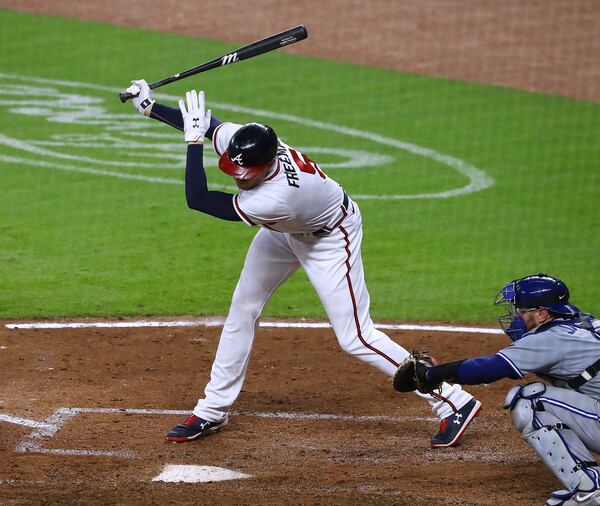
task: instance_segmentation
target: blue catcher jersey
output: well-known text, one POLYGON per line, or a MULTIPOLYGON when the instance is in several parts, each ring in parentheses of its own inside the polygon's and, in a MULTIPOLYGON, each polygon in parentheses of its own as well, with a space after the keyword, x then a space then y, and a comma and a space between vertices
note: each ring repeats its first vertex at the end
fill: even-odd
MULTIPOLYGON (((534 373, 548 380, 555 386, 569 389, 568 381, 578 376, 590 366, 600 359, 600 321, 588 315, 585 318, 595 330, 595 332, 578 325, 581 319, 557 319, 543 325, 527 333, 519 340, 497 353, 507 361, 521 378, 528 373, 534 373)), ((575 390, 600 401, 600 373, 575 390)))

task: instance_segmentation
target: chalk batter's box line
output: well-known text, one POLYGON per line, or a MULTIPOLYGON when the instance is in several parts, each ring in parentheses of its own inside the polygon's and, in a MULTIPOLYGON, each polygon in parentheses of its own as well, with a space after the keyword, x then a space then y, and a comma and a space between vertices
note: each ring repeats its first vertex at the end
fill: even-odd
MULTIPOLYGON (((104 450, 45 448, 42 442, 51 439, 61 428, 67 422, 82 413, 141 415, 190 415, 190 410, 168 410, 125 408, 86 408, 64 407, 58 409, 44 421, 37 422, 38 426, 37 430, 24 437, 16 448, 16 452, 31 452, 62 455, 74 455, 100 457, 110 457, 133 458, 138 457, 135 452, 127 450, 112 451, 104 450)), ((388 416, 378 415, 362 416, 319 413, 285 412, 234 412, 231 416, 249 416, 254 417, 314 421, 330 420, 335 421, 348 421, 362 423, 370 423, 380 421, 393 422, 420 421, 435 422, 438 418, 430 417, 408 416, 388 416)), ((27 427, 33 424, 27 422, 27 427)))
MULTIPOLYGON (((224 325, 224 318, 201 318, 203 319, 164 321, 153 321, 148 320, 128 321, 62 322, 6 323, 5 327, 10 330, 19 329, 57 329, 114 328, 141 328, 164 327, 191 327, 195 326, 214 327, 220 327, 224 325)), ((374 323, 374 327, 381 330, 422 331, 447 332, 485 334, 503 334, 502 329, 463 326, 443 325, 395 324, 374 323)), ((260 321, 259 326, 265 328, 292 328, 315 329, 328 329, 332 327, 328 322, 260 321)))

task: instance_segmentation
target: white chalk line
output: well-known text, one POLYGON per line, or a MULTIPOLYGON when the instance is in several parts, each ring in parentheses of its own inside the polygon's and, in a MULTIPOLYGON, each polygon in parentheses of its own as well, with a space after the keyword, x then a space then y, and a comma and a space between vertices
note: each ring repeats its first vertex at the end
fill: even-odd
MULTIPOLYGON (((53 437, 67 421, 81 413, 140 415, 176 415, 185 416, 190 414, 189 410, 156 409, 136 408, 106 408, 64 407, 58 409, 43 422, 35 422, 43 426, 39 430, 25 437, 15 450, 19 452, 29 452, 54 455, 90 457, 106 457, 127 459, 142 458, 145 456, 129 450, 120 450, 116 451, 104 450, 49 448, 42 446, 42 439, 47 441, 53 437)), ((438 422, 438 418, 419 416, 359 415, 351 415, 328 413, 302 412, 240 412, 231 412, 231 416, 244 416, 264 418, 306 421, 341 421, 362 423, 385 422, 393 423, 412 422, 438 422)), ((457 453, 440 452, 435 450, 417 458, 432 461, 455 461, 496 462, 500 459, 504 462, 522 462, 524 458, 511 452, 495 451, 491 452, 481 449, 470 451, 461 450, 457 453)), ((410 454, 393 456, 394 460, 402 462, 414 462, 410 454)))
MULTIPOLYGON (((43 426, 39 430, 25 437, 15 450, 19 452, 31 452, 55 455, 93 457, 115 457, 124 459, 143 458, 144 456, 129 450, 121 450, 117 451, 80 449, 48 448, 43 447, 40 439, 47 440, 51 439, 67 421, 79 414, 95 414, 156 415, 171 415, 186 416, 190 414, 190 410, 157 409, 139 408, 112 408, 64 407, 58 409, 43 422, 35 422, 43 426)), ((416 416, 366 415, 358 415, 306 412, 277 412, 239 411, 232 412, 231 416, 244 416, 261 418, 306 421, 339 421, 361 423, 385 422, 398 424, 410 422, 419 422, 436 423, 440 421, 435 417, 416 416)), ((462 450, 457 454, 433 452, 421 458, 431 461, 444 460, 498 462, 499 458, 504 462, 522 461, 523 457, 509 452, 505 453, 501 451, 488 452, 477 449, 472 451, 466 451, 462 450)), ((393 457, 402 461, 412 461, 409 454, 401 457, 393 457)))
POLYGON ((33 428, 40 429, 46 428, 50 428, 49 424, 46 423, 20 417, 13 416, 1 413, 0 414, 0 421, 33 428))
POLYGON ((238 412, 231 414, 235 416, 247 416, 263 418, 289 419, 292 420, 306 420, 317 421, 321 420, 342 421, 348 421, 362 423, 376 422, 380 421, 396 423, 397 422, 409 422, 418 421, 435 422, 440 420, 434 417, 412 416, 369 415, 348 415, 317 413, 287 412, 238 412))
MULTIPOLYGON (((379 415, 350 415, 325 413, 303 412, 287 412, 233 411, 230 416, 245 416, 263 418, 285 419, 305 421, 308 420, 319 420, 352 421, 360 423, 382 421, 390 422, 413 421, 438 421, 436 417, 379 415)), ((60 408, 58 411, 76 414, 81 413, 116 414, 135 415, 175 415, 186 416, 190 414, 191 410, 174 410, 123 408, 60 408)))
MULTIPOLYGON (((19 329, 74 329, 97 328, 143 328, 166 327, 192 327, 196 326, 209 327, 220 327, 224 325, 224 318, 201 318, 197 319, 164 321, 144 320, 126 321, 64 322, 39 322, 17 323, 6 323, 5 327, 12 330, 19 329)), ((445 325, 399 324, 374 323, 375 328, 383 330, 425 331, 485 334, 502 334, 502 329, 465 326, 445 325)), ((312 329, 328 329, 332 327, 328 322, 280 321, 260 321, 259 326, 265 328, 289 328, 312 329)))
MULTIPOLYGON (((63 407, 58 409, 43 422, 14 417, 7 421, 36 428, 37 430, 26 436, 22 440, 14 450, 21 453, 31 452, 60 455, 96 457, 105 457, 134 458, 139 456, 134 452, 127 450, 120 450, 116 451, 106 450, 47 448, 42 445, 43 441, 50 440, 61 428, 65 423, 79 414, 114 414, 137 415, 175 415, 186 416, 190 414, 191 410, 178 410, 123 408, 105 408, 63 407)), ((394 423, 419 421, 434 422, 438 419, 433 417, 375 415, 350 415, 326 413, 302 412, 232 412, 230 416, 243 416, 274 419, 280 419, 306 421, 347 421, 359 423, 369 423, 382 421, 394 423)))
POLYGON ((45 481, 41 480, 31 480, 11 479, 0 479, 0 485, 28 485, 26 486, 35 485, 45 485, 46 483, 45 481))

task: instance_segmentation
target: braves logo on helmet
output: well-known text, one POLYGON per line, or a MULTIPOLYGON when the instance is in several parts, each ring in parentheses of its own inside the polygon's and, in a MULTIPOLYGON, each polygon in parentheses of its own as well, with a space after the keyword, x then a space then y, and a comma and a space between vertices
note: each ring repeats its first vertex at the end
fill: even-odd
POLYGON ((253 122, 241 127, 233 134, 226 150, 219 159, 219 167, 223 172, 237 179, 245 180, 250 179, 265 171, 274 164, 277 156, 278 140, 276 135, 272 128, 266 125, 253 122))

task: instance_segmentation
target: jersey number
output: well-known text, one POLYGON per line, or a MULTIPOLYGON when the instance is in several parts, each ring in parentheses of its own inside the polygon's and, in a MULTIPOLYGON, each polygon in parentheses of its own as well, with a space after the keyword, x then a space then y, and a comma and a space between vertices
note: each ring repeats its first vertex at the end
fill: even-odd
POLYGON ((321 178, 326 179, 325 175, 320 169, 317 163, 312 160, 305 155, 296 151, 292 149, 290 151, 294 161, 301 171, 306 173, 313 174, 318 173, 321 178))

